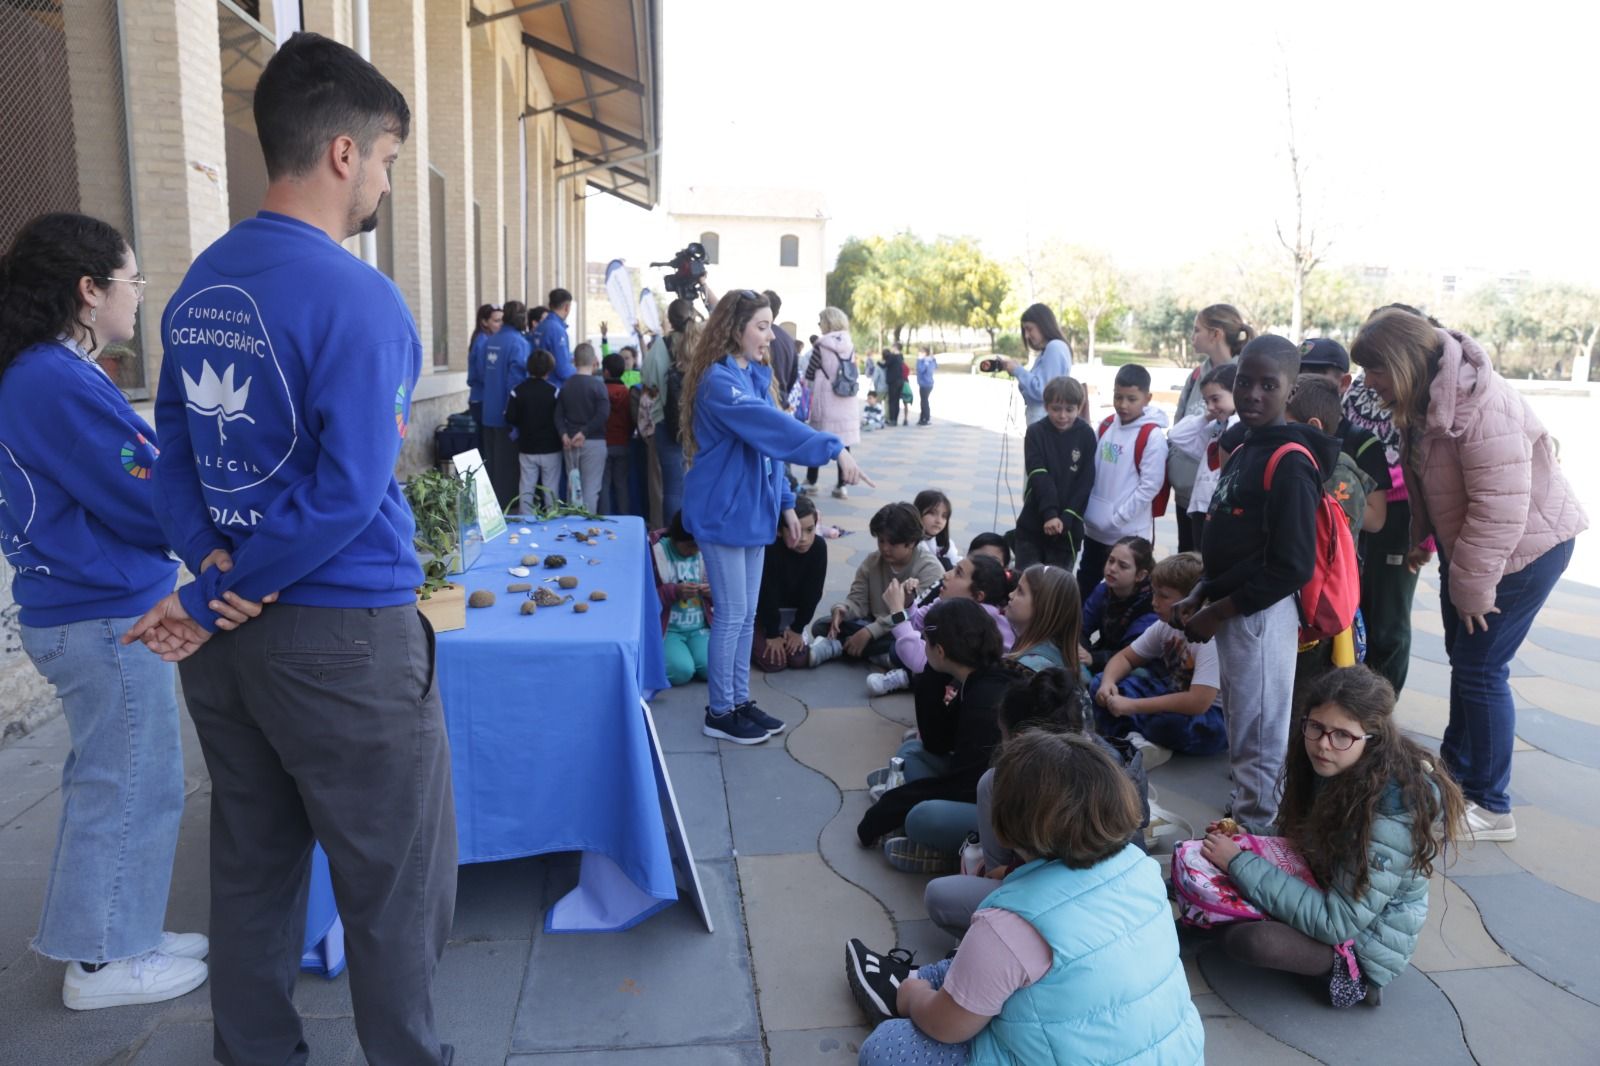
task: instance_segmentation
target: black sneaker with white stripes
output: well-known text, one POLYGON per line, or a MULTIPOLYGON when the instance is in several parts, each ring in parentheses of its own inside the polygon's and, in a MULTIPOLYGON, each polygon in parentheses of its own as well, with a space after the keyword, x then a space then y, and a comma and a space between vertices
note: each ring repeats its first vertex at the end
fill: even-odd
POLYGON ((852 993, 858 1004, 871 1019, 874 1026, 897 1016, 897 995, 900 984, 914 973, 914 955, 904 949, 894 949, 882 954, 871 951, 857 938, 847 942, 847 977, 852 993))

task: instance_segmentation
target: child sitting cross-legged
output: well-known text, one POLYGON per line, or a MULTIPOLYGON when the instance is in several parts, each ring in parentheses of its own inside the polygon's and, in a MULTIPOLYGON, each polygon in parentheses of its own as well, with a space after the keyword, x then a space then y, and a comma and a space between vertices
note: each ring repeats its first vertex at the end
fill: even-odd
POLYGON ((944 576, 943 568, 935 557, 920 547, 924 531, 921 516, 909 502, 885 504, 872 518, 868 529, 877 542, 877 550, 867 556, 858 568, 845 601, 834 606, 827 619, 819 619, 812 629, 814 637, 809 647, 809 662, 814 666, 841 656, 870 660, 885 666, 895 666, 890 656, 894 643, 890 613, 883 599, 885 588, 895 580, 915 579, 919 587, 930 588, 944 576))
POLYGON ((1156 620, 1150 578, 1154 563, 1153 545, 1143 537, 1129 536, 1116 541, 1105 558, 1102 580, 1095 586, 1083 604, 1083 627, 1079 659, 1084 668, 1085 680, 1103 670, 1112 657, 1128 646, 1156 620))
POLYGON ((1395 693, 1387 681, 1363 665, 1335 669, 1313 681, 1293 725, 1277 826, 1305 859, 1321 888, 1306 884, 1212 828, 1201 850, 1204 857, 1229 877, 1242 895, 1273 919, 1226 925, 1221 942, 1230 955, 1244 962, 1316 978, 1340 1006, 1361 1000, 1377 1006, 1380 990, 1408 967, 1427 917, 1430 877, 1447 844, 1453 843, 1464 816, 1464 800, 1456 783, 1436 758, 1405 735, 1394 718, 1395 693))
POLYGON ((884 599, 893 627, 895 657, 903 664, 900 668, 868 675, 867 688, 872 695, 881 696, 911 688, 913 675, 921 673, 927 665, 923 636, 924 619, 937 603, 953 599, 971 599, 982 605, 998 626, 1004 651, 1010 651, 1014 637, 1012 629, 1003 612, 1008 596, 1005 568, 988 555, 961 559, 939 584, 937 598, 911 605, 919 589, 914 581, 893 581, 884 591, 884 599))
POLYGON ((1089 686, 1094 695, 1096 728, 1103 737, 1125 737, 1143 752, 1145 769, 1152 769, 1167 761, 1174 752, 1207 756, 1227 749, 1227 735, 1220 699, 1220 675, 1215 642, 1194 643, 1159 617, 1170 617, 1171 609, 1189 593, 1202 577, 1203 563, 1198 553, 1188 552, 1165 558, 1151 570, 1152 601, 1158 618, 1129 645, 1115 654, 1089 686))
POLYGON ((859 1004, 878 1025, 859 1051, 860 1066, 900 1066, 1026 1063, 1031 1066, 1135 1061, 1152 1066, 1198 1066, 1204 1059, 1204 1030, 1189 993, 1161 872, 1157 863, 1128 841, 1139 832, 1140 804, 1134 785, 1091 736, 1030 729, 1005 742, 995 766, 992 815, 995 834, 1024 860, 983 901, 953 958, 915 969, 904 952, 880 955, 854 939, 847 943, 847 976, 859 1004))
POLYGON ((676 687, 707 676, 707 660, 712 614, 711 592, 699 547, 693 535, 685 529, 681 511, 673 514, 667 528, 652 535, 652 553, 656 574, 658 596, 662 604, 662 620, 668 683, 676 687))

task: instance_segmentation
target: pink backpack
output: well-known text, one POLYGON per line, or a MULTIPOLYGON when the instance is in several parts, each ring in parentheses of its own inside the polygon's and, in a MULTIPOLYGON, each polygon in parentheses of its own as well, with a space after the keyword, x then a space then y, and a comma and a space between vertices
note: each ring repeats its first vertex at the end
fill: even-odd
MULTIPOLYGON (((1206 928, 1233 922, 1264 919, 1266 915, 1242 895, 1228 876, 1203 857, 1201 839, 1180 842, 1173 851, 1171 875, 1182 923, 1195 927, 1206 928)), ((1291 875, 1315 887, 1316 881, 1305 862, 1285 837, 1242 834, 1233 838, 1242 849, 1255 852, 1291 875)))

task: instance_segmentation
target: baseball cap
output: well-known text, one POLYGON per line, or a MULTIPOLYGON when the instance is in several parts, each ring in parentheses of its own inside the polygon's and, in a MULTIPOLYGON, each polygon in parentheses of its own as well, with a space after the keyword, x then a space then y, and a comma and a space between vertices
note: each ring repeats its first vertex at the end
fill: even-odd
POLYGON ((1335 368, 1342 372, 1349 372, 1351 363, 1349 355, 1346 349, 1336 341, 1329 338, 1318 337, 1305 340, 1300 346, 1301 366, 1303 370, 1315 368, 1335 368))

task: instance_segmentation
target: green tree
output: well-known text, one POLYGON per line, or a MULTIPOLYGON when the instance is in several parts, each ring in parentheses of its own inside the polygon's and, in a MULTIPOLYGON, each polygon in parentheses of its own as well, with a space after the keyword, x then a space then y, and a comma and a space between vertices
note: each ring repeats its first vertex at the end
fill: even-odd
POLYGON ((839 308, 855 319, 854 294, 861 278, 872 269, 872 242, 851 236, 841 246, 834 269, 826 275, 826 298, 829 306, 839 308))
POLYGON ((1569 374, 1572 381, 1588 382, 1596 346, 1600 339, 1600 290, 1563 283, 1543 285, 1527 295, 1525 303, 1531 315, 1540 325, 1543 338, 1557 344, 1561 360, 1570 359, 1569 374))
POLYGON ((929 310, 930 287, 926 275, 929 257, 927 244, 909 232, 903 232, 888 239, 870 238, 871 265, 858 279, 853 292, 853 314, 891 334, 898 348, 905 330, 933 320, 929 310))
POLYGON ((942 308, 937 319, 959 327, 985 330, 993 349, 997 333, 1005 321, 1011 285, 1005 269, 984 254, 975 242, 964 238, 956 241, 943 241, 936 247, 942 308))

